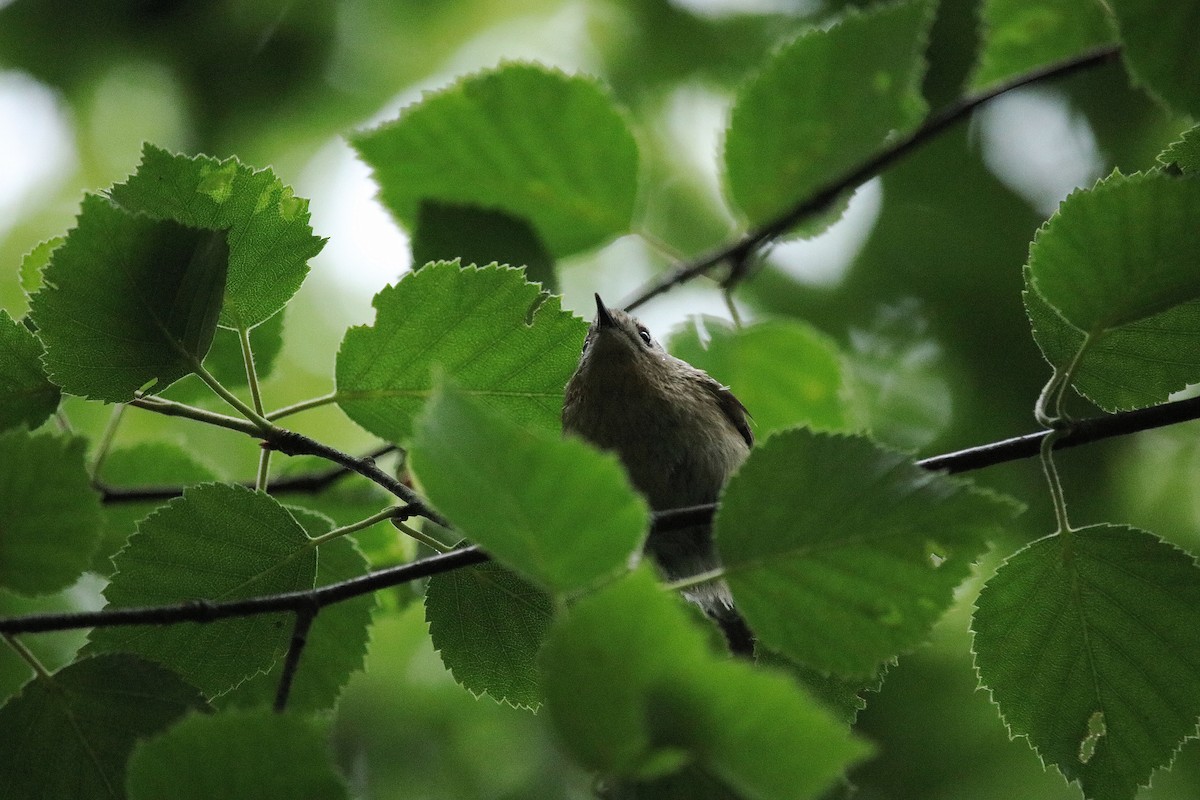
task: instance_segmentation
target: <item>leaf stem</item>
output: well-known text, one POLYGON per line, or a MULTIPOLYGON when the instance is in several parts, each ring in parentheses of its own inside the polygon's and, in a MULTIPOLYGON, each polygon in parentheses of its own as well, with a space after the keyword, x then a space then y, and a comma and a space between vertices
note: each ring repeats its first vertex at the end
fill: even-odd
POLYGON ((294 404, 277 409, 265 415, 266 420, 275 421, 290 415, 336 402, 337 395, 336 391, 328 394, 298 402, 294 404))
POLYGON ((439 553, 445 553, 454 550, 453 546, 445 544, 432 536, 411 526, 407 525, 403 520, 396 519, 392 521, 393 526, 418 542, 425 545, 439 553))
POLYGON ((91 464, 90 477, 93 482, 97 480, 101 469, 110 449, 123 416, 126 406, 123 402, 115 405, 99 441, 91 464))
POLYGON ((249 406, 216 379, 199 361, 195 360, 192 365, 195 373, 215 393, 255 425, 257 429, 265 432, 272 428, 272 424, 259 413, 249 406))
POLYGON ((0 633, 0 637, 35 673, 41 679, 52 681, 52 676, 36 656, 15 635, 8 633, 0 633))
POLYGON ((327 542, 340 537, 369 527, 383 521, 405 513, 405 508, 397 506, 391 506, 364 519, 348 525, 336 528, 320 536, 312 538, 309 543, 309 547, 317 547, 327 542))
MULTIPOLYGON (((238 331, 248 384, 254 409, 257 414, 265 419, 260 387, 248 328, 239 328, 238 331)), ((268 484, 271 452, 270 448, 262 448, 260 452, 255 489, 260 492, 265 491, 268 484)))
POLYGON ((1057 533, 1063 534, 1070 533, 1073 529, 1069 524, 1064 493, 1052 452, 1055 440, 1062 435, 1063 430, 1053 430, 1042 440, 1040 452, 1040 459, 1043 471, 1048 483, 1055 514, 1057 529, 1057 533))

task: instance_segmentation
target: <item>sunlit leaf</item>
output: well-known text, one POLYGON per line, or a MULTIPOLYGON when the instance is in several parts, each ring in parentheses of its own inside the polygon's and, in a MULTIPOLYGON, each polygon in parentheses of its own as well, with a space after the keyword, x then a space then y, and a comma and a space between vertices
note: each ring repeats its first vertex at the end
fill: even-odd
POLYGON ((386 441, 403 442, 412 434, 412 422, 432 392, 435 372, 439 370, 465 392, 522 423, 547 430, 559 431, 564 387, 577 364, 587 324, 560 308, 558 298, 542 296, 539 286, 527 282, 520 270, 503 267, 461 267, 456 263, 437 263, 428 265, 380 292, 373 301, 378 314, 374 325, 350 328, 341 346, 336 367, 338 405, 358 424, 386 441))
POLYGON ((1185 739, 1195 736, 1200 712, 1200 630, 1194 620, 1200 601, 1200 571, 1192 557, 1143 531, 1121 526, 1097 525, 1036 541, 1008 559, 980 593, 974 618, 976 663, 980 676, 1013 734, 1026 736, 1044 760, 1081 785, 1086 796, 1098 800, 1128 800, 1149 781, 1152 770, 1169 764, 1185 739))
POLYGON ((637 145, 623 117, 601 86, 591 78, 567 75, 538 65, 511 63, 461 79, 447 88, 427 95, 401 113, 399 119, 351 137, 352 144, 374 170, 383 203, 410 230, 414 229, 423 200, 496 209, 530 222, 553 254, 560 257, 601 244, 628 231, 637 195, 637 145))
POLYGON ((432 503, 470 540, 483 546, 495 559, 544 588, 562 592, 583 587, 625 569, 648 529, 648 510, 642 497, 635 493, 614 455, 601 453, 580 440, 529 431, 504 418, 486 411, 457 389, 437 390, 419 421, 410 453, 412 469, 432 503))
POLYGON ((111 199, 123 207, 162 220, 172 220, 188 227, 228 231, 229 251, 228 281, 220 317, 221 326, 250 329, 277 313, 297 291, 308 271, 308 261, 321 250, 325 241, 313 235, 309 221, 308 200, 298 197, 269 169, 255 171, 233 158, 221 161, 210 157, 176 155, 147 143, 137 172, 110 190, 111 199))
POLYGON ((883 662, 920 644, 952 601, 954 589, 969 575, 971 564, 986 549, 986 540, 1012 515, 1013 507, 960 481, 919 469, 908 457, 883 449, 864 438, 821 434, 800 429, 779 433, 758 446, 728 484, 715 521, 716 541, 736 603, 763 645, 820 671, 869 678, 883 662))
POLYGON ((861 12, 852 10, 829 29, 809 31, 780 49, 737 94, 725 140, 724 154, 729 197, 752 225, 765 223, 827 183, 849 171, 882 146, 890 133, 910 131, 920 122, 927 108, 918 89, 926 67, 922 57, 934 6, 922 0, 906 0, 861 12))
POLYGON ((1102 4, 1075 0, 1041 0, 1033 4, 1026 0, 987 0, 980 5, 984 45, 971 81, 974 87, 985 87, 1022 73, 1042 67, 1114 41, 1115 36, 1102 4))
POLYGON ((773 431, 801 424, 822 430, 841 430, 849 427, 843 372, 836 345, 816 330, 796 321, 768 321, 739 329, 717 318, 705 317, 671 336, 669 349, 672 354, 704 370, 731 389, 750 412, 756 436, 763 437, 773 431), (699 325, 709 340, 702 344, 699 325))

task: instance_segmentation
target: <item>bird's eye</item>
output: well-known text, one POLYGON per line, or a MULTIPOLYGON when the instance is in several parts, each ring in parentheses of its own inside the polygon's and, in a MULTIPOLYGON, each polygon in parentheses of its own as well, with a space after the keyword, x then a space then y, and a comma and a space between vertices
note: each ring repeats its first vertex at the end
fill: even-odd
POLYGON ((643 326, 638 326, 638 331, 639 335, 643 342, 647 345, 652 345, 652 338, 647 328, 643 326))

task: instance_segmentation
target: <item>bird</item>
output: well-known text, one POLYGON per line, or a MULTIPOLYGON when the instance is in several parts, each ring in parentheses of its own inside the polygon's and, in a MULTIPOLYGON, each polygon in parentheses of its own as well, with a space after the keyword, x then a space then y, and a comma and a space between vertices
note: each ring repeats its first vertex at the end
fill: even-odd
MULTIPOLYGON (((638 319, 619 309, 607 307, 599 294, 595 294, 596 314, 585 339, 578 366, 566 386, 562 416, 563 434, 577 436, 619 457, 632 483, 655 511, 716 502, 727 480, 747 457, 754 442, 749 413, 732 391, 702 370, 669 354, 638 319)), ((709 523, 680 530, 652 531, 644 548, 668 580, 687 578, 720 567, 709 523)), ((753 655, 753 634, 737 611, 725 581, 713 580, 684 590, 684 594, 720 626, 733 654, 753 655)))

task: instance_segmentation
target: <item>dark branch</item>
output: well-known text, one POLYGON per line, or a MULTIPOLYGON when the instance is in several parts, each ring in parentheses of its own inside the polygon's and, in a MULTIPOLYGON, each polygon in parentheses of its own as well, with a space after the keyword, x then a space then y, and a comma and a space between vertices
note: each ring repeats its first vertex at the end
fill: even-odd
MULTIPOLYGON (((0 619, 0 633, 15 634, 98 627, 189 622, 211 622, 220 619, 284 611, 299 613, 306 609, 319 609, 357 596, 490 560, 490 556, 476 546, 441 554, 311 590, 218 603, 195 601, 179 605, 142 608, 112 608, 98 611, 32 615, 0 619)), ((1200 396, 1147 408, 1079 421, 1054 444, 1056 450, 1200 418, 1200 396)), ((1042 440, 1050 431, 1044 431, 925 459, 915 462, 926 469, 960 473, 1037 455, 1042 440)), ((663 532, 709 523, 717 506, 701 505, 662 511, 653 515, 652 530, 663 532)))
MULTIPOLYGON (((267 491, 271 494, 306 493, 319 493, 351 473, 347 467, 339 465, 327 469, 278 478, 269 483, 267 491)), ((107 504, 162 500, 167 500, 181 495, 184 487, 177 485, 116 487, 97 481, 93 486, 100 492, 102 503, 107 504)), ((357 458, 361 460, 375 460, 397 449, 395 445, 386 445, 357 458)), ((241 485, 254 489, 255 481, 245 481, 241 485)))
POLYGON ((769 242, 781 236, 805 219, 825 209, 845 192, 854 189, 885 170, 956 123, 969 117, 977 108, 998 96, 1021 87, 1108 63, 1117 59, 1119 47, 1109 45, 1019 76, 984 92, 967 97, 930 115, 917 130, 889 145, 855 168, 823 186, 774 219, 745 235, 741 239, 685 264, 648 283, 624 303, 626 310, 632 310, 654 297, 725 263, 732 265, 736 273, 742 269, 751 256, 769 242))
POLYGON ((289 695, 299 664, 300 659, 307 642, 308 632, 319 610, 317 606, 313 605, 300 608, 296 612, 293 632, 282 669, 274 704, 274 709, 278 714, 286 710, 289 695))
POLYGON ((132 608, 112 608, 91 612, 49 613, 0 619, 0 633, 33 633, 84 628, 113 627, 144 624, 161 625, 189 622, 207 623, 228 618, 289 611, 295 613, 305 609, 319 609, 348 599, 486 561, 490 558, 477 547, 468 547, 374 572, 307 591, 301 591, 222 602, 194 601, 178 605, 132 608))

